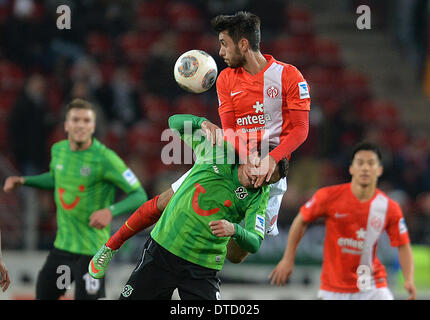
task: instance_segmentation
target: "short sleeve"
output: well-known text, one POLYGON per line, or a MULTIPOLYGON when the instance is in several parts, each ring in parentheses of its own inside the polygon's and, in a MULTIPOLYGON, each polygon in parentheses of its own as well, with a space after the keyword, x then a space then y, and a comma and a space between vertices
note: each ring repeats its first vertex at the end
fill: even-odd
POLYGON ((121 189, 127 194, 136 190, 141 187, 141 185, 138 179, 130 168, 129 169, 119 156, 113 151, 108 149, 105 155, 105 160, 104 167, 105 165, 104 175, 104 179, 112 183, 121 189))
POLYGON ((313 195, 311 199, 306 202, 300 209, 300 212, 303 218, 307 222, 311 222, 317 219, 326 215, 327 214, 326 205, 325 205, 328 194, 327 190, 323 188, 319 190, 313 195))
POLYGON ((301 73, 296 67, 290 65, 284 69, 283 90, 286 93, 287 109, 302 110, 310 111, 310 89, 308 84, 301 73))
POLYGON ((406 244, 410 242, 407 226, 400 207, 395 201, 390 201, 389 205, 387 218, 388 218, 386 229, 390 242, 391 246, 396 247, 406 244))

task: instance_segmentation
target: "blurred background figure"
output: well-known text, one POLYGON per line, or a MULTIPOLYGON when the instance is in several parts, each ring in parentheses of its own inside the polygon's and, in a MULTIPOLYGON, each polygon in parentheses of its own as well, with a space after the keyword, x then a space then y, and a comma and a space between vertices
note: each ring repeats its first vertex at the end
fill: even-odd
POLYGON ((28 175, 35 174, 42 172, 46 163, 49 158, 47 141, 49 132, 53 124, 53 120, 46 97, 46 83, 44 77, 40 74, 32 74, 29 78, 22 92, 17 99, 9 115, 9 131, 10 143, 17 165, 17 169, 28 175))

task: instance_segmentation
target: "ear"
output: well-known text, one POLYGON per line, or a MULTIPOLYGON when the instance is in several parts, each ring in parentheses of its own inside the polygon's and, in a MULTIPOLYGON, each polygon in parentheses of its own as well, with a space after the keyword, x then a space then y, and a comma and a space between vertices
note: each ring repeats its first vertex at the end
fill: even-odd
POLYGON ((245 38, 243 38, 239 40, 239 48, 241 52, 245 52, 248 51, 249 47, 249 43, 247 39, 245 38))
POLYGON ((383 173, 383 171, 384 171, 382 166, 380 164, 377 174, 378 179, 383 173))

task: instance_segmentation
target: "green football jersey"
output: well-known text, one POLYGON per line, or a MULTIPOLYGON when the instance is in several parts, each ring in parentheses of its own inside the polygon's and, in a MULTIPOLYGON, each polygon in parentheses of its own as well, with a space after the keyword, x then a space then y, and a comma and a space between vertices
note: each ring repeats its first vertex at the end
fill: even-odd
POLYGON ((239 182, 238 175, 238 165, 229 163, 231 159, 227 159, 231 153, 224 150, 234 148, 226 143, 221 147, 211 145, 203 136, 199 126, 206 119, 191 116, 193 129, 190 135, 184 132, 184 120, 190 117, 186 115, 170 117, 174 120, 169 122, 170 128, 178 130, 181 137, 196 153, 197 159, 190 173, 172 197, 159 220, 151 233, 152 238, 163 247, 172 253, 190 262, 212 269, 221 270, 224 263, 227 249, 226 245, 231 237, 218 237, 213 234, 209 226, 210 221, 225 219, 233 223, 239 223, 245 218, 245 230, 256 234, 263 239, 265 227, 265 216, 269 192, 268 186, 256 189, 243 187, 239 182))
POLYGON ((93 139, 93 143, 87 150, 79 151, 71 151, 68 140, 64 140, 54 144, 51 149, 50 175, 53 177, 55 186, 54 198, 57 206, 57 234, 53 247, 71 252, 81 254, 94 255, 110 236, 110 224, 101 230, 89 226, 89 218, 93 212, 111 206, 114 201, 116 186, 128 194, 142 187, 136 177, 115 152, 105 146, 96 139, 93 139))

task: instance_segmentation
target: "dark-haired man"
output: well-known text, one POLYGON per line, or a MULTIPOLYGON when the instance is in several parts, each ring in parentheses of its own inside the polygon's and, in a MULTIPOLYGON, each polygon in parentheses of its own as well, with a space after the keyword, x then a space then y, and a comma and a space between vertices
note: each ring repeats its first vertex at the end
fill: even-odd
MULTIPOLYGON (((220 15, 211 20, 212 28, 218 33, 220 47, 219 54, 226 63, 228 67, 221 71, 217 80, 217 91, 219 103, 218 111, 220 116, 224 135, 235 147, 246 167, 245 171, 256 187, 269 180, 278 162, 283 158, 290 159, 291 155, 307 138, 309 125, 310 97, 308 84, 297 68, 292 65, 278 61, 274 57, 260 52, 260 18, 254 14, 247 12, 238 12, 233 15, 220 15), (268 155, 261 159, 255 156, 255 150, 262 150, 262 143, 273 148, 268 155)), ((270 235, 278 235, 277 219, 280 206, 283 196, 287 189, 287 179, 281 179, 278 183, 270 186, 270 193, 267 216, 266 233, 270 235)), ((218 127, 209 122, 204 128, 209 136, 215 137, 218 127)))
POLYGON ((67 285, 57 285, 62 283, 57 281, 62 273, 70 275, 69 282, 75 281, 75 299, 97 299, 105 296, 104 280, 95 280, 88 275, 87 266, 92 257, 110 236, 110 224, 112 217, 125 213, 134 211, 143 202, 147 200, 147 195, 136 177, 115 152, 105 146, 93 137, 96 123, 96 113, 92 104, 82 99, 74 99, 68 104, 64 126, 68 138, 54 144, 51 149, 51 159, 49 172, 34 176, 14 176, 6 178, 3 190, 9 192, 23 185, 45 189, 55 189, 54 195, 57 208, 57 220, 58 228, 53 248, 49 254, 45 264, 39 274, 36 285, 36 299, 51 300, 57 299, 65 293, 67 285), (115 192, 116 186, 128 195, 124 200, 114 203, 115 192), (68 267, 70 272, 65 273, 64 265, 68 267))
POLYGON ((380 152, 377 146, 371 143, 361 143, 354 149, 349 171, 352 177, 351 182, 322 188, 317 191, 311 199, 302 206, 299 213, 294 220, 289 232, 286 250, 283 257, 270 275, 272 284, 284 285, 293 270, 296 250, 300 241, 306 230, 308 224, 318 218, 325 218, 326 232, 319 298, 327 300, 391 300, 393 296, 387 285, 386 270, 376 256, 377 242, 382 232, 387 231, 392 246, 398 247, 400 265, 404 276, 404 287, 410 294, 409 299, 416 299, 416 292, 414 281, 414 263, 407 229, 400 206, 377 188, 377 182, 383 171, 380 152))

